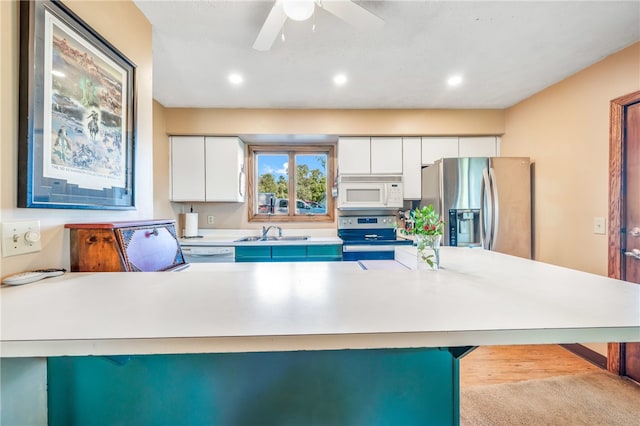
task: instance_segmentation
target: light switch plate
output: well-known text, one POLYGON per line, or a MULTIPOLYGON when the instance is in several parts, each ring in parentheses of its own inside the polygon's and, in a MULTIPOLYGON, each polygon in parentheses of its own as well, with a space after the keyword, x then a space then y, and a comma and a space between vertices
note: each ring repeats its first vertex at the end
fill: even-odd
POLYGON ((594 218, 593 227, 593 233, 596 234, 606 234, 606 223, 605 218, 601 217, 596 217, 594 218))
POLYGON ((2 228, 2 257, 6 257, 41 251, 40 230, 40 221, 26 221, 24 222, 4 222, 2 228))

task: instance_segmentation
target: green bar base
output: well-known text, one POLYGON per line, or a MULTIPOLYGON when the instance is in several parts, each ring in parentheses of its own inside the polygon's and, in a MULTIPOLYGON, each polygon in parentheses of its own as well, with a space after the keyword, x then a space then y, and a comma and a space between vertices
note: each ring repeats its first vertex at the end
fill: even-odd
POLYGON ((381 350, 361 350, 135 356, 111 358, 101 357, 61 357, 48 359, 48 391, 49 425, 190 425, 458 425, 458 361, 447 351, 436 349, 385 349, 381 350))

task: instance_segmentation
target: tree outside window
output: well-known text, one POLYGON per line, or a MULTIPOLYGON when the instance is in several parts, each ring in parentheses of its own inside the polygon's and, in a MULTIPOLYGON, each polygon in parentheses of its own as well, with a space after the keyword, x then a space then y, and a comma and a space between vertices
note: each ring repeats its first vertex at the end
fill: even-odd
POLYGON ((268 147, 249 146, 249 155, 251 164, 249 170, 252 175, 249 180, 250 184, 250 220, 267 221, 300 221, 333 220, 333 199, 329 197, 330 187, 333 183, 333 146, 306 146, 268 147))

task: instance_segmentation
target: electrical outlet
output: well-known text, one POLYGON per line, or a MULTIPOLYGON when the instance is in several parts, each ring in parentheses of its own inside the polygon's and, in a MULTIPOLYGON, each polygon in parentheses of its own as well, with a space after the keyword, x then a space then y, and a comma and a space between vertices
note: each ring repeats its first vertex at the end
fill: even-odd
POLYGON ((207 218, 207 224, 211 225, 214 224, 214 216, 212 215, 208 215, 207 218))
POLYGON ((2 251, 3 257, 13 256, 23 254, 40 251, 41 250, 40 231, 40 221, 30 221, 28 222, 8 222, 3 224, 2 231, 2 251))
POLYGON ((594 218, 593 227, 593 233, 596 234, 606 234, 606 223, 605 218, 601 217, 596 217, 594 218))

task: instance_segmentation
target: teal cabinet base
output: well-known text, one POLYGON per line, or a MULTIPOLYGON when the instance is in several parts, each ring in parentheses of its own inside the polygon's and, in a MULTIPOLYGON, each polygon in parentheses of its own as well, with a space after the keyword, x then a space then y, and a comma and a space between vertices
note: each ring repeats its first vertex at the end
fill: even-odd
POLYGON ((114 359, 103 357, 57 357, 48 359, 48 393, 49 425, 206 425, 458 425, 458 361, 448 350, 430 349, 385 349, 374 350, 310 351, 223 354, 148 355, 114 359))
POLYGON ((293 261, 297 262, 302 261, 342 261, 342 245, 261 245, 236 246, 235 251, 235 262, 278 262, 293 261))

